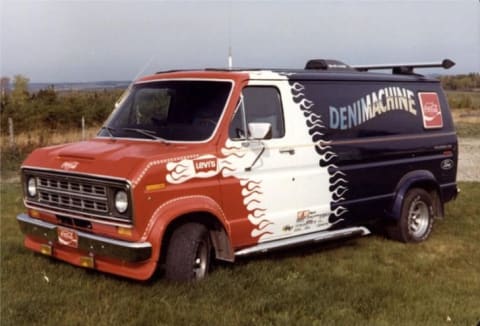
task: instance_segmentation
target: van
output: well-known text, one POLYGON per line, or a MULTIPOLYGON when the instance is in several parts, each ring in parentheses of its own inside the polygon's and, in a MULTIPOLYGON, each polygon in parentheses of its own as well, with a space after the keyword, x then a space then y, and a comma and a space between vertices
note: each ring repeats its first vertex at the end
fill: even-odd
POLYGON ((21 167, 26 212, 17 216, 28 249, 80 266, 139 280, 148 280, 159 267, 170 280, 193 280, 205 278, 214 259, 234 263, 235 258, 303 244, 367 235, 374 229, 382 229, 392 239, 404 242, 422 242, 430 236, 435 219, 444 217, 444 203, 454 199, 458 193, 456 181, 458 145, 450 111, 439 81, 415 73, 414 69, 426 67, 451 67, 454 63, 449 60, 432 64, 349 66, 337 60, 310 60, 305 68, 296 70, 232 69, 215 69, 160 72, 137 80, 125 93, 96 137, 91 140, 38 149, 29 155, 21 167), (392 69, 391 73, 370 72, 376 69, 392 69))

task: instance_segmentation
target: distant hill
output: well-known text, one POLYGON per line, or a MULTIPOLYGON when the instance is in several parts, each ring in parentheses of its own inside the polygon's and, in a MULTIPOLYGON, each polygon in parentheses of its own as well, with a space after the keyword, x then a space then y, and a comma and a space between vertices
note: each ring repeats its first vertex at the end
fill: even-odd
POLYGON ((53 85, 54 89, 57 91, 90 90, 113 89, 126 89, 131 82, 129 81, 97 81, 93 82, 74 82, 52 83, 37 83, 33 82, 29 84, 29 92, 36 92, 42 89, 45 89, 53 85))

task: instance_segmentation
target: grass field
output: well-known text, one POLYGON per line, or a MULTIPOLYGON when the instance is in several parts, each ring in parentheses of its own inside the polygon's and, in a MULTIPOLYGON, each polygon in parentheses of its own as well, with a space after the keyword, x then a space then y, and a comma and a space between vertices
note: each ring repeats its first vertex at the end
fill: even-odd
POLYGON ((453 108, 459 108, 480 109, 480 91, 458 91, 448 90, 446 92, 450 107, 453 108))
MULTIPOLYGON (((0 141, 1 151, 0 160, 2 171, 2 177, 7 178, 7 180, 10 175, 18 173, 19 168, 21 163, 30 152, 37 148, 51 145, 55 145, 78 141, 82 140, 82 129, 73 129, 66 131, 55 131, 38 128, 34 128, 30 132, 18 134, 14 136, 15 147, 11 148, 9 136, 5 135, 0 135, 0 141)), ((85 139, 92 139, 98 132, 101 126, 96 126, 85 129, 85 139)))
POLYGON ((456 109, 452 111, 452 116, 455 124, 455 128, 459 137, 480 137, 480 110, 466 109, 456 109))
POLYGON ((454 202, 447 205, 446 219, 437 222, 432 237, 426 242, 418 245, 397 243, 378 236, 372 236, 244 259, 233 265, 219 265, 207 280, 193 284, 171 284, 161 279, 140 283, 75 267, 30 252, 23 248, 21 235, 14 216, 23 210, 20 186, 14 183, 1 185, 1 325, 333 325, 476 325, 480 320, 480 207, 480 183, 461 183, 461 196, 454 202))
POLYGON ((469 92, 463 91, 447 91, 446 93, 449 102, 453 117, 457 133, 459 137, 480 137, 480 92, 476 91, 469 92))

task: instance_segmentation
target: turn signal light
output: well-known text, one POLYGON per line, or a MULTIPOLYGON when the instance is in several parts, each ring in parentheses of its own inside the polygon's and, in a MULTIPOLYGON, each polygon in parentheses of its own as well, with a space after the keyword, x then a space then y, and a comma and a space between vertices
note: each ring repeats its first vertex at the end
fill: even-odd
POLYGON ((164 189, 165 188, 165 184, 163 183, 159 183, 161 184, 151 184, 146 186, 145 189, 148 192, 164 189))
POLYGON ((117 229, 117 233, 120 235, 128 236, 132 236, 132 230, 130 228, 118 227, 117 229))
POLYGON ((40 247, 40 253, 44 255, 51 256, 52 254, 52 246, 46 244, 42 244, 40 247))
POLYGON ((80 264, 82 267, 89 268, 94 268, 94 258, 89 256, 82 256, 84 257, 80 257, 80 264))
POLYGON ((31 217, 38 218, 40 217, 40 212, 36 210, 32 209, 29 209, 29 214, 31 217))

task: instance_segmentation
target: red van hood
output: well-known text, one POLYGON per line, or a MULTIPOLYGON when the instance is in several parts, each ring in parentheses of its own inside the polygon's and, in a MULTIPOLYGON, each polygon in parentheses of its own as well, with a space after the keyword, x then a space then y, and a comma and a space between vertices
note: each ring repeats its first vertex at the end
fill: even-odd
POLYGON ((114 139, 103 139, 99 139, 43 148, 38 149, 31 153, 23 163, 23 167, 39 168, 77 173, 108 176, 127 179, 131 179, 135 177, 135 172, 139 170, 140 166, 146 164, 155 159, 171 157, 188 150, 191 145, 175 144, 168 144, 155 141, 137 141, 114 139))

